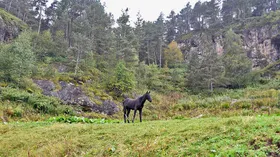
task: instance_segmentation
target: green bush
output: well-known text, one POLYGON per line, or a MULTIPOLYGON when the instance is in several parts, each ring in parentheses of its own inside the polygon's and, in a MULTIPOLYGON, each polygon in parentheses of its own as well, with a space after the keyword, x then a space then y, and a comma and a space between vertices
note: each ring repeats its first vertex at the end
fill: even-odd
POLYGON ((34 53, 32 49, 31 37, 30 32, 23 32, 17 39, 10 44, 7 44, 3 46, 1 44, 0 49, 0 73, 3 73, 2 78, 3 78, 7 81, 16 80, 16 81, 25 76, 30 76, 32 71, 32 67, 34 66, 35 60, 34 53))
POLYGON ((108 90, 113 91, 115 92, 116 96, 120 96, 123 93, 131 91, 135 86, 135 78, 133 73, 127 69, 124 62, 119 62, 116 67, 113 76, 108 77, 108 80, 106 84, 108 90))
POLYGON ((53 117, 48 120, 49 122, 53 122, 70 123, 85 123, 100 124, 115 123, 119 123, 119 121, 117 120, 101 119, 91 119, 83 117, 71 116, 69 117, 61 116, 59 117, 53 117))

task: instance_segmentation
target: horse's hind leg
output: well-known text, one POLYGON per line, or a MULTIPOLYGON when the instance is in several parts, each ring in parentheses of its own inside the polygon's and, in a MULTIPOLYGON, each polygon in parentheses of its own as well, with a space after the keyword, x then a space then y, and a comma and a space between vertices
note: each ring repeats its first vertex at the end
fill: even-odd
POLYGON ((127 117, 126 113, 126 109, 125 106, 123 110, 124 114, 124 123, 126 123, 127 117))
POLYGON ((127 120, 129 124, 129 119, 130 109, 127 109, 127 120))

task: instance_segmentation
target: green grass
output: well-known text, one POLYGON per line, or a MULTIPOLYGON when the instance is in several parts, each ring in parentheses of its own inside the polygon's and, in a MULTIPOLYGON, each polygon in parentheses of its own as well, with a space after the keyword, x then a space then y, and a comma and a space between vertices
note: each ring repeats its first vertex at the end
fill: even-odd
POLYGON ((264 116, 259 116, 255 117, 208 118, 159 121, 154 121, 131 124, 118 123, 120 124, 67 124, 43 122, 15 123, 0 125, 0 156, 267 156, 273 154, 280 155, 280 117, 274 116, 270 117, 264 116))
POLYGON ((53 122, 70 123, 87 123, 98 124, 115 123, 120 123, 120 121, 116 120, 106 119, 102 118, 104 119, 94 119, 82 117, 72 116, 61 116, 57 117, 52 117, 48 119, 49 122, 53 122))

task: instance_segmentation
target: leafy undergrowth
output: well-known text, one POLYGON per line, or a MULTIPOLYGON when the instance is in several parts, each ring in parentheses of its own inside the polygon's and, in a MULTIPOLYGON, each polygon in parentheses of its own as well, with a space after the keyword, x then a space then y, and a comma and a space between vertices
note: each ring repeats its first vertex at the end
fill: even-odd
POLYGON ((75 124, 55 123, 45 122, 15 123, 4 125, 0 125, 0 156, 275 156, 280 155, 280 117, 274 116, 258 116, 255 117, 208 118, 159 121, 155 121, 131 124, 126 124, 122 123, 116 124, 75 124))
POLYGON ((98 124, 115 123, 120 123, 120 121, 116 120, 106 119, 102 118, 104 119, 92 119, 83 117, 71 116, 67 117, 63 116, 59 117, 53 117, 48 120, 49 122, 53 122, 70 123, 87 123, 98 124))

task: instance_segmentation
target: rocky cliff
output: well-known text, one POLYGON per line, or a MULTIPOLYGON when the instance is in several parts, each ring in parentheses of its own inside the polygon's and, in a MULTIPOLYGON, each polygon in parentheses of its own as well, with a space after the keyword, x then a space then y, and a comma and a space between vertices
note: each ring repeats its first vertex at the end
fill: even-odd
POLYGON ((16 17, 0 8, 0 42, 8 41, 16 37, 19 33, 21 31, 28 28, 27 24, 22 21, 16 17))
POLYGON ((262 68, 266 66, 270 63, 272 63, 279 59, 280 55, 280 12, 275 12, 270 14, 263 17, 258 17, 253 19, 249 19, 235 24, 229 27, 221 29, 213 30, 207 30, 192 32, 183 36, 181 41, 179 42, 181 47, 183 50, 186 57, 191 53, 196 53, 201 54, 206 49, 203 43, 203 39, 211 42, 215 48, 216 52, 221 56, 224 52, 224 35, 227 30, 231 28, 233 29, 235 33, 239 34, 243 42, 243 47, 248 57, 252 59, 254 69, 262 68))
POLYGON ((98 100, 99 104, 91 100, 89 96, 87 96, 80 86, 77 86, 72 83, 69 83, 62 81, 59 82, 60 89, 58 91, 56 87, 56 86, 52 81, 46 80, 33 80, 42 90, 44 95, 56 97, 60 99, 64 104, 71 105, 77 105, 82 107, 84 111, 89 111, 111 115, 119 111, 118 106, 111 100, 102 100, 98 97, 96 95, 95 100, 98 100))

